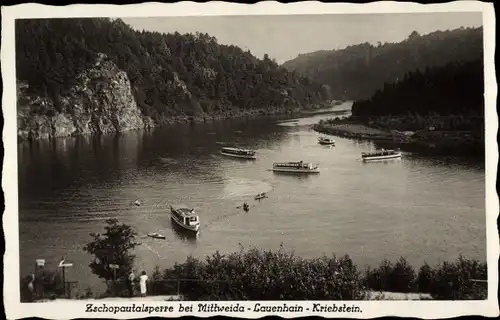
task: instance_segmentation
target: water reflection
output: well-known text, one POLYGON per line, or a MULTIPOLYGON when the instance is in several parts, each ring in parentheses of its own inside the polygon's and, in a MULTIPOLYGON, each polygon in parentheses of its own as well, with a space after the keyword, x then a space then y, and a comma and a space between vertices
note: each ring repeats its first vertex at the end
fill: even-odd
POLYGON ((175 235, 177 239, 193 244, 197 244, 196 243, 202 232, 200 229, 200 231, 196 233, 192 232, 189 232, 185 230, 170 219, 170 224, 175 235))
POLYGON ((316 178, 321 174, 319 173, 313 174, 309 174, 299 173, 289 172, 273 171, 273 174, 277 176, 283 176, 280 178, 285 179, 293 179, 301 181, 302 180, 310 180, 316 178))
MULTIPOLYGON (((157 265, 167 267, 191 254, 199 257, 213 252, 233 250, 239 241, 246 247, 277 248, 281 242, 288 248, 305 257, 316 257, 324 253, 348 254, 359 264, 378 264, 382 258, 397 259, 402 254, 414 265, 456 257, 460 252, 467 256, 483 258, 486 252, 484 192, 484 167, 451 159, 435 159, 406 154, 399 160, 364 164, 360 159, 361 154, 376 146, 366 141, 360 142, 339 137, 334 148, 319 145, 316 140, 319 134, 304 126, 288 126, 275 124, 286 116, 249 120, 245 119, 194 125, 182 124, 145 131, 135 131, 113 136, 68 138, 48 143, 43 141, 19 145, 19 213, 21 272, 29 272, 34 260, 41 257, 53 262, 68 253, 68 248, 80 248, 89 241, 89 233, 102 231, 105 218, 114 217, 132 226, 142 235, 157 230, 167 237, 166 241, 145 240, 136 253, 139 267, 150 271, 157 265), (184 204, 199 209, 202 226, 197 238, 185 233, 172 223, 167 211, 170 204, 184 204), (312 175, 271 172, 273 162, 300 161, 318 163, 321 173, 312 175), (257 150, 257 160, 241 161, 219 155, 220 147, 226 143, 257 150), (260 202, 254 200, 255 195, 267 191, 269 198, 260 202), (252 206, 247 214, 240 208, 245 201, 252 206), (133 205, 138 198, 140 206, 133 205)), ((70 252, 76 262, 74 271, 82 280, 93 279, 88 267, 89 257, 79 249, 70 252)), ((303 123, 314 120, 298 120, 303 123)))

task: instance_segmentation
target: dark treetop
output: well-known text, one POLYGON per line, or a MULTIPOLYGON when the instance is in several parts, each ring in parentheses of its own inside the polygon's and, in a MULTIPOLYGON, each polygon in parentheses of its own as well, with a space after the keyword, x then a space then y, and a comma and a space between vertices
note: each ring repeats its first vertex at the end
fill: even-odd
POLYGON ((371 98, 364 100, 359 100, 354 103, 352 109, 353 116, 368 117, 390 115, 394 116, 412 114, 427 115, 433 113, 441 115, 470 115, 482 118, 484 114, 484 80, 482 59, 469 62, 461 62, 451 63, 441 67, 426 68, 423 72, 419 70, 407 73, 400 81, 384 84, 383 89, 377 90, 371 98))

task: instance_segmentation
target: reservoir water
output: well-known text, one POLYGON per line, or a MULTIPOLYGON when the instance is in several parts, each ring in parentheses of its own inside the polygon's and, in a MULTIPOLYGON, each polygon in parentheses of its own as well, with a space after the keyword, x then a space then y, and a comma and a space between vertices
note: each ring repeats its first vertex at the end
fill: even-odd
POLYGON ((155 266, 166 267, 185 260, 188 255, 202 257, 218 250, 222 253, 240 250, 240 246, 276 249, 281 245, 299 255, 308 258, 331 254, 342 255, 347 254, 362 267, 378 265, 383 258, 395 260, 402 255, 417 268, 425 261, 432 264, 457 258, 460 254, 486 261, 485 177, 484 164, 460 159, 423 157, 405 153, 402 159, 384 162, 364 163, 359 160, 361 152, 372 150, 374 144, 336 137, 336 147, 321 146, 317 142, 318 135, 309 126, 332 114, 313 114, 302 118, 284 122, 274 118, 228 120, 203 124, 180 124, 148 131, 135 131, 113 136, 70 138, 19 144, 19 219, 21 276, 32 270, 36 258, 46 258, 46 268, 55 268, 62 256, 75 264, 68 272, 68 278, 90 285, 101 283, 89 270, 90 257, 81 250, 91 239, 89 232, 103 232, 105 219, 113 217, 132 226, 141 237, 142 245, 135 250, 137 270, 151 272, 155 266), (173 227, 167 212, 171 204, 184 204, 195 208, 201 217, 201 230, 197 239, 187 238, 173 227), (301 161, 318 163, 321 171, 319 175, 299 176, 278 174, 268 171, 276 161, 301 161), (254 161, 238 160, 219 155, 220 146, 228 144, 257 149, 258 159, 254 161), (151 239, 143 236, 156 230, 166 236, 166 240, 151 239), (268 192, 268 198, 259 202, 253 199, 259 192, 268 192), (245 201, 251 205, 249 213, 238 208, 245 201), (143 203, 140 207, 133 204, 137 198, 143 203))

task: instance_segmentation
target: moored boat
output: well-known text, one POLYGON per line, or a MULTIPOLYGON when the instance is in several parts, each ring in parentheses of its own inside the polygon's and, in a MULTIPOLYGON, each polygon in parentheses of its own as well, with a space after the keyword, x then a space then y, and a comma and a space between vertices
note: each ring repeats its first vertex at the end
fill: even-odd
POLYGON ((200 225, 199 216, 196 214, 194 209, 183 207, 179 207, 177 208, 171 207, 170 215, 172 220, 179 226, 187 231, 198 232, 200 225))
POLYGON ((313 163, 308 163, 301 161, 297 162, 283 162, 273 163, 273 171, 276 172, 300 173, 319 173, 319 169, 318 166, 311 164, 313 163))
POLYGON ((336 140, 332 139, 325 137, 318 137, 318 143, 322 145, 335 145, 335 141, 336 140))
POLYGON ((238 148, 228 147, 222 147, 220 151, 221 154, 227 156, 246 159, 256 159, 256 153, 254 150, 238 148))
POLYGON ((161 239, 166 239, 166 237, 165 236, 161 234, 156 232, 151 232, 153 233, 149 233, 148 236, 152 238, 161 239))
POLYGON ((402 155, 399 149, 395 150, 388 150, 382 149, 382 150, 374 152, 368 153, 362 152, 362 157, 363 161, 368 161, 383 160, 401 158, 402 155))

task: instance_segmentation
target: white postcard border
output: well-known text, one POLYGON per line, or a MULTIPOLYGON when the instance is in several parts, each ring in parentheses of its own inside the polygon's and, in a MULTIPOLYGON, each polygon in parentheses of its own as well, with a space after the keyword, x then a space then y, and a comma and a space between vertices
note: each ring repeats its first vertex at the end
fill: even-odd
MULTIPOLYGON (((286 302, 290 305, 298 304, 311 309, 314 303, 358 306, 362 309, 362 313, 273 313, 251 312, 247 308, 253 309, 256 304, 281 306, 284 301, 268 302, 239 302, 246 310, 242 313, 213 313, 193 312, 189 314, 202 317, 225 315, 236 317, 255 318, 273 314, 287 318, 300 316, 315 315, 326 317, 344 317, 367 318, 391 315, 424 318, 441 318, 468 315, 498 316, 499 312, 497 297, 498 279, 499 236, 496 221, 499 210, 498 196, 496 192, 496 176, 498 157, 498 149, 496 138, 498 123, 496 108, 497 89, 494 60, 495 44, 495 16, 493 4, 476 1, 460 1, 441 4, 427 4, 391 2, 375 2, 364 4, 305 2, 286 4, 270 1, 251 5, 222 2, 205 3, 183 2, 172 4, 148 3, 133 5, 87 5, 51 6, 36 4, 24 4, 2 8, 2 42, 1 55, 4 90, 2 104, 4 120, 3 140, 5 153, 2 180, 5 202, 5 211, 3 217, 3 228, 5 235, 6 251, 4 257, 4 303, 7 317, 14 319, 32 316, 55 319, 82 317, 131 318, 150 316, 176 317, 188 314, 177 311, 180 303, 185 305, 190 302, 144 302, 152 306, 174 306, 175 313, 144 313, 140 312, 124 313, 88 313, 84 302, 78 300, 63 302, 22 304, 19 300, 19 241, 18 210, 16 111, 14 20, 19 18, 66 17, 134 17, 236 15, 330 14, 361 14, 427 12, 467 12, 474 11, 483 13, 486 118, 486 196, 488 287, 488 300, 480 301, 358 301, 308 301, 286 302)), ((104 303, 110 305, 129 306, 143 302, 118 302, 95 300, 96 305, 104 303)), ((217 302, 220 306, 233 305, 237 302, 217 302)), ((199 302, 191 302, 196 306, 199 302)))

